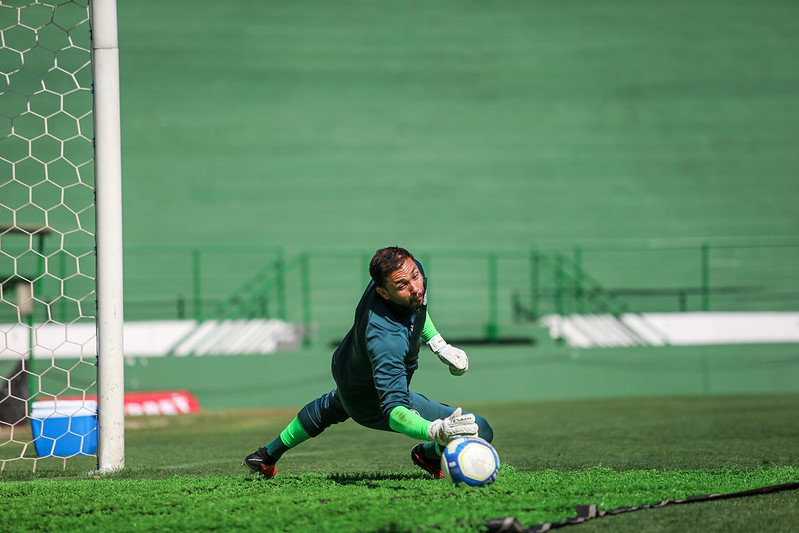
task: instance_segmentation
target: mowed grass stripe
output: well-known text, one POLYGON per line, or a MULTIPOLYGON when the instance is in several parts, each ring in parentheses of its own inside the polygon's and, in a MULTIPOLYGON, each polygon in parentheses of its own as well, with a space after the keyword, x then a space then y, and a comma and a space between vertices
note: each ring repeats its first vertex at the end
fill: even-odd
MULTIPOLYGON (((799 461, 793 445, 799 432, 795 415, 799 395, 629 399, 465 405, 489 417, 497 433, 495 443, 504 466, 496 483, 482 490, 458 490, 413 468, 407 455, 413 442, 403 436, 367 430, 347 421, 283 457, 277 479, 265 480, 246 474, 240 465, 242 457, 274 435, 289 420, 292 410, 211 411, 191 416, 134 418, 127 432, 127 469, 94 480, 89 457, 61 468, 61 460, 43 461, 35 473, 7 466, 0 489, 4 504, 0 527, 3 531, 24 531, 36 528, 134 531, 194 529, 356 531, 412 531, 432 527, 442 531, 480 531, 488 519, 516 516, 525 526, 573 517, 575 505, 594 503, 604 510, 710 493, 727 493, 799 480, 799 461)), ((599 519, 580 528, 602 530, 610 521, 621 530, 673 530, 699 524, 707 531, 729 530, 731 513, 739 524, 769 524, 769 531, 789 531, 799 496, 795 492, 655 510, 599 519)))

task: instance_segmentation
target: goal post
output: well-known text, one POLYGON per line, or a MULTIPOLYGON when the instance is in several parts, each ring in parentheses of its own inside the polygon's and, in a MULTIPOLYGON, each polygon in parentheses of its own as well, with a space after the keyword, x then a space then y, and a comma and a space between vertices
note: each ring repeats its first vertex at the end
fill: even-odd
POLYGON ((123 306, 123 277, 121 164, 119 61, 116 0, 93 0, 91 4, 94 94, 96 229, 97 261, 96 273, 97 307, 98 392, 98 468, 102 473, 124 468, 124 401, 123 306))
POLYGON ((96 456, 98 471, 106 473, 124 468, 124 381, 120 106, 116 0, 0 0, 0 237, 0 471, 50 462, 54 456, 66 462, 77 456, 96 456), (60 437, 44 429, 63 426, 69 446, 59 446, 60 437), (92 425, 75 431, 75 424, 86 424, 87 416, 92 425))

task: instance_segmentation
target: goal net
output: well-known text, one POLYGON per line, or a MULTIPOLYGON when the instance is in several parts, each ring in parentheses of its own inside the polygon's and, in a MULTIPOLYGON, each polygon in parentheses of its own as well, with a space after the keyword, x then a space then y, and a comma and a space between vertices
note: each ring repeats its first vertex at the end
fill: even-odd
MULTIPOLYGON (((103 305, 98 295, 101 248, 96 228, 101 226, 98 164, 95 154, 96 82, 93 78, 92 7, 88 0, 0 0, 0 239, 0 469, 34 468, 42 461, 65 463, 70 457, 98 456, 98 442, 103 440, 98 424, 97 398, 103 403, 102 385, 98 389, 98 370, 104 363, 98 355, 99 315, 103 305)), ((117 458, 112 468, 98 460, 101 471, 119 468, 123 463, 117 458)), ((121 387, 121 370, 117 374, 115 386, 121 387)), ((108 403, 108 410, 116 411, 115 400, 108 403)))

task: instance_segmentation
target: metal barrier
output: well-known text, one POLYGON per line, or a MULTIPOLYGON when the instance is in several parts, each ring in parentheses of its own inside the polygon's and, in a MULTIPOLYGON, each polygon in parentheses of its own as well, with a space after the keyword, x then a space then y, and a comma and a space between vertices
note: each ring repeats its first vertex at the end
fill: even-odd
MULTIPOLYGON (((430 279, 431 311, 438 325, 461 336, 497 341, 512 333, 516 325, 533 323, 545 315, 687 311, 764 310, 798 310, 799 296, 799 239, 781 238, 608 241, 585 244, 543 245, 522 250, 415 250, 430 279)), ((348 328, 354 305, 368 281, 369 250, 305 250, 288 257, 282 247, 188 246, 133 248, 126 251, 126 320, 197 318, 274 317, 302 324, 310 331, 313 322, 348 328)), ((38 293, 47 302, 48 280, 43 279, 38 293)), ((54 301, 47 311, 58 314, 59 303, 54 301)))

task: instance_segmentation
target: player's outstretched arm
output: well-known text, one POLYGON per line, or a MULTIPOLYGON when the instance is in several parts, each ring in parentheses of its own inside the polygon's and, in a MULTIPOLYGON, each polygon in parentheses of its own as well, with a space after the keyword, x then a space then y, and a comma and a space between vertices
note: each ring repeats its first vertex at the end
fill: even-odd
POLYGON ((448 365, 450 369, 450 374, 458 376, 462 375, 468 370, 469 364, 468 357, 464 351, 451 345, 445 341, 434 325, 428 312, 426 317, 422 335, 422 339, 439 358, 443 363, 448 365))
POLYGON ((462 436, 476 436, 478 432, 478 427, 475 420, 475 416, 470 413, 464 414, 459 406, 448 418, 429 421, 404 406, 397 406, 390 412, 389 423, 393 430, 419 440, 429 440, 445 446, 454 438, 462 436))
POLYGON ((459 376, 464 374, 469 369, 469 361, 466 353, 462 350, 453 346, 446 342, 439 333, 427 343, 430 348, 439 358, 442 362, 448 365, 452 375, 459 376))

